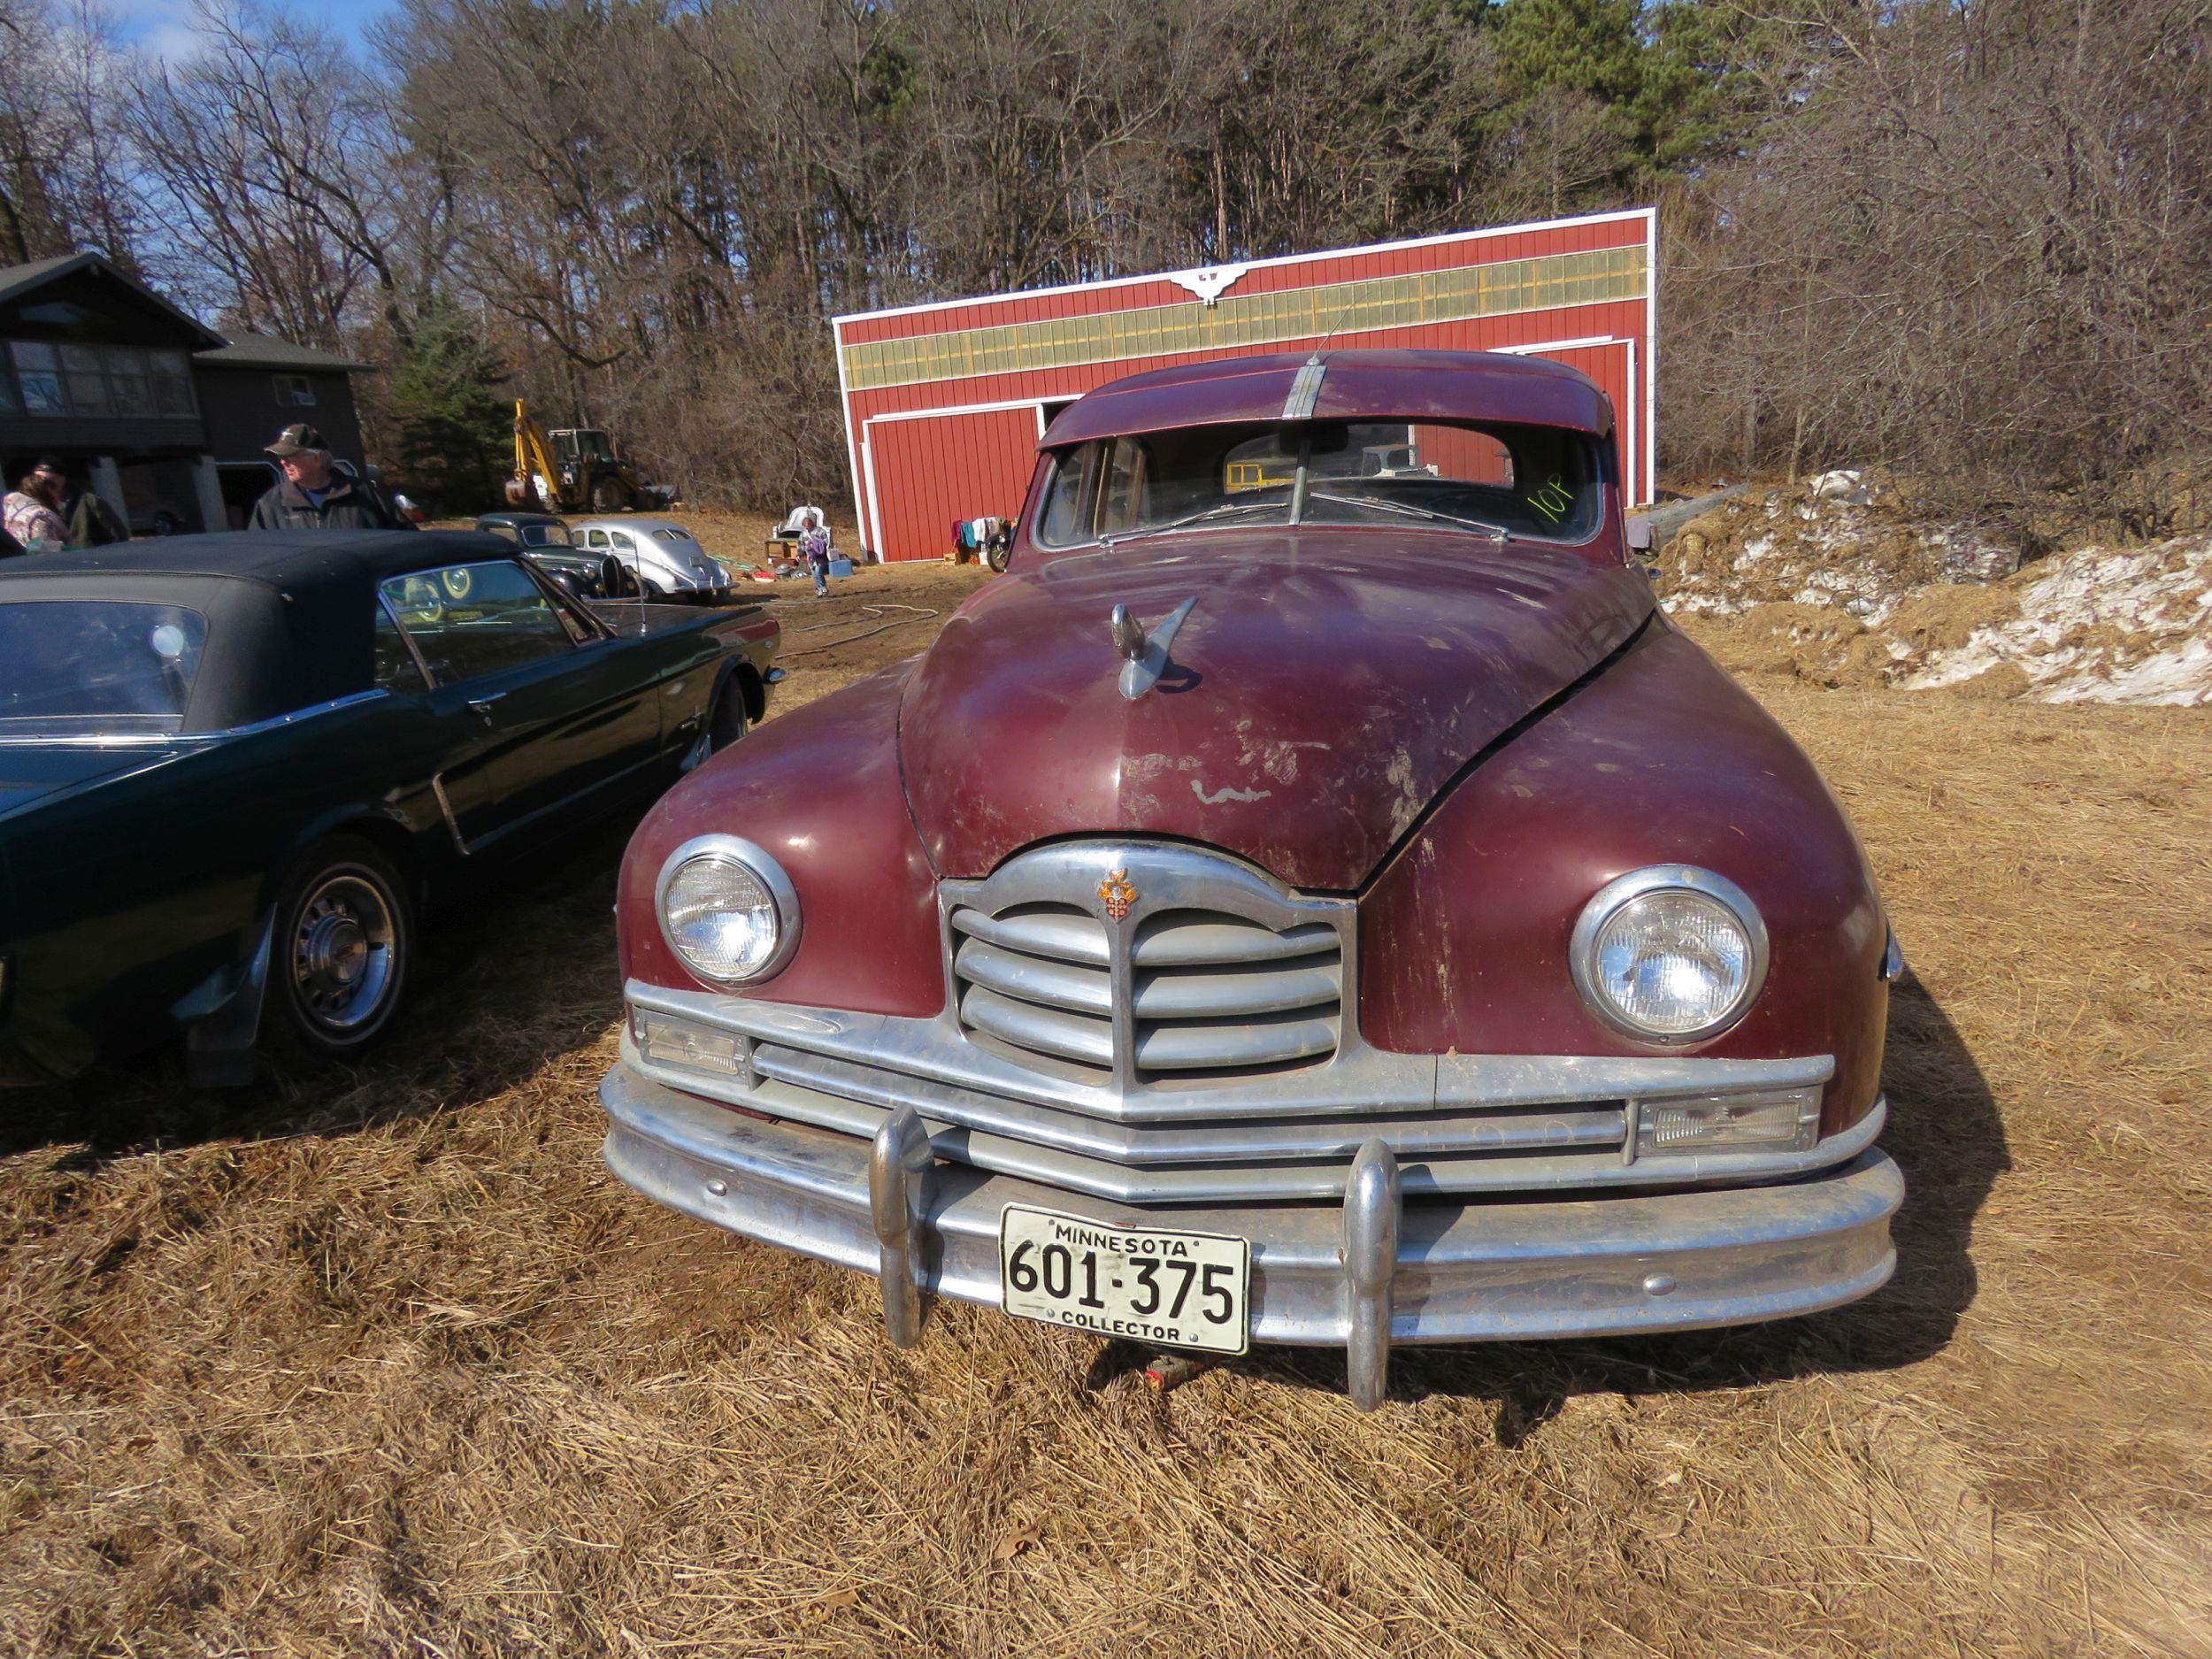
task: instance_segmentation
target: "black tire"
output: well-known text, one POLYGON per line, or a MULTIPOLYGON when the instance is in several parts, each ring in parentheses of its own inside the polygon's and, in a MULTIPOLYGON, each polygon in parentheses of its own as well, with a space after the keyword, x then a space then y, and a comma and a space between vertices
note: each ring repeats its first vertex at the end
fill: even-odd
POLYGON ((345 1058, 368 1048, 386 1032, 404 995, 417 937, 416 912, 410 887, 390 859, 368 841, 340 834, 319 843, 299 860, 280 893, 272 941, 268 993, 303 1045, 319 1058, 345 1058))
POLYGON ((708 730, 710 753, 718 753, 742 740, 749 727, 743 689, 733 674, 725 680, 709 718, 708 730))
POLYGON ((631 504, 630 491, 621 480, 611 475, 603 475, 594 481, 590 493, 590 503, 594 511, 600 513, 610 513, 624 510, 631 504))
POLYGON ((1010 548, 1004 545, 995 545, 987 550, 986 557, 989 567, 995 573, 1004 573, 1008 568, 1010 557, 1010 548))

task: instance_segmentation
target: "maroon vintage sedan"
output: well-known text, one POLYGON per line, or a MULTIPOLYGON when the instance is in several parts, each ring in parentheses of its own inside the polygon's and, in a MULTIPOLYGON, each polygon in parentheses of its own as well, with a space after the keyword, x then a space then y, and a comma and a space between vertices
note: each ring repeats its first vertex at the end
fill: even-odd
POLYGON ((1254 1342, 1344 1346, 1357 1402, 1380 1401, 1392 1344, 1678 1330, 1799 1315, 1865 1295, 1890 1275, 1901 1175, 1876 1146, 1887 986, 1901 964, 1860 849, 1839 804, 1787 735, 1662 615, 1628 549, 1608 399, 1581 373, 1529 357, 1348 350, 1217 361, 1123 379, 1073 403, 1046 433, 1009 575, 964 604, 927 653, 772 723, 667 795, 629 847, 618 909, 627 1011, 620 1062, 603 1084, 611 1166, 645 1194, 722 1227, 880 1275, 891 1337, 912 1343, 930 1293, 1163 1348, 1240 1352, 1254 1342))

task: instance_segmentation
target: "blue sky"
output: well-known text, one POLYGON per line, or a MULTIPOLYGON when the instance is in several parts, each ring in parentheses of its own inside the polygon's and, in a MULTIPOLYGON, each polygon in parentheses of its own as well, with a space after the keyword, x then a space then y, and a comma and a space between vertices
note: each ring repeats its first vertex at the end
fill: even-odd
MULTIPOLYGON (((193 0, 110 0, 106 8, 116 17, 127 40, 165 59, 188 56, 190 49, 193 0)), ((333 30, 358 41, 365 27, 388 9, 390 0, 319 0, 306 13, 333 30)))

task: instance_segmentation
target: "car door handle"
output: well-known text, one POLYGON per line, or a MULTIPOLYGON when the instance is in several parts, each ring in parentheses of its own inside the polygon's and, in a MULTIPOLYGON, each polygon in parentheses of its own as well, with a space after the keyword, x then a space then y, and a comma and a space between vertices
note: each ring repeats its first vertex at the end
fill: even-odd
POLYGON ((493 705, 503 699, 507 694, 501 693, 478 697, 472 697, 467 700, 467 705, 472 711, 488 725, 493 718, 493 705))

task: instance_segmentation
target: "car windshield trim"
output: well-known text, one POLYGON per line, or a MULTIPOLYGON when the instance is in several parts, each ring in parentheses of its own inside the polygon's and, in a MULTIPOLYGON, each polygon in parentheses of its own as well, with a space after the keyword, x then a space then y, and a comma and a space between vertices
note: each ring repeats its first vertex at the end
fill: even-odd
POLYGON ((1360 415, 1288 422, 1254 420, 1103 435, 1054 450, 1030 520, 1031 538, 1041 552, 1111 547, 1227 522, 1247 529, 1385 530, 1411 519, 1492 542, 1570 549, 1586 549, 1603 535, 1614 486, 1602 434, 1542 423, 1360 415))

